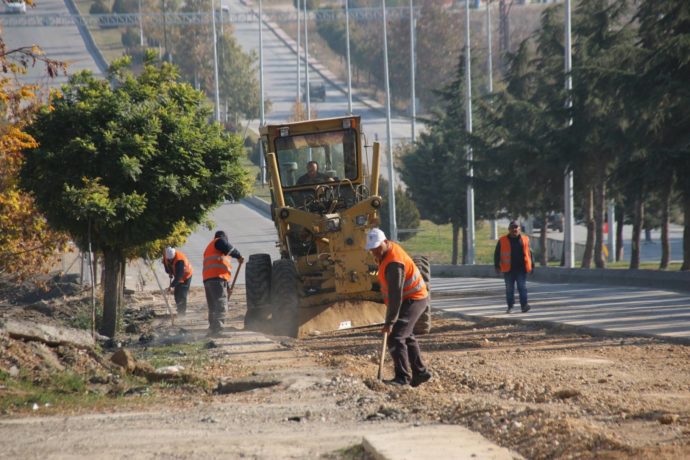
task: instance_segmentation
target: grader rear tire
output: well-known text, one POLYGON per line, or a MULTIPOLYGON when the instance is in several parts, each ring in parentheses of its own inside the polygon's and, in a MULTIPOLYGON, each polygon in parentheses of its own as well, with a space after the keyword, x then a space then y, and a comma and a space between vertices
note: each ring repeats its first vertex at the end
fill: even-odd
POLYGON ((249 256, 245 274, 246 286, 247 311, 245 315, 244 327, 247 329, 262 330, 262 325, 265 327, 270 318, 271 290, 271 259, 269 254, 254 254, 249 256))
POLYGON ((281 259, 273 262, 271 285, 272 312, 272 322, 274 334, 296 337, 298 328, 297 320, 299 300, 298 289, 299 278, 296 267, 293 261, 288 259, 281 259))
MULTIPOLYGON (((420 272, 429 292, 429 296, 431 293, 431 284, 430 286, 431 273, 430 264, 427 256, 413 256, 413 260, 420 272)), ((426 309, 422 314, 414 327, 413 333, 416 335, 420 335, 429 334, 431 330, 431 307, 430 302, 426 309)))

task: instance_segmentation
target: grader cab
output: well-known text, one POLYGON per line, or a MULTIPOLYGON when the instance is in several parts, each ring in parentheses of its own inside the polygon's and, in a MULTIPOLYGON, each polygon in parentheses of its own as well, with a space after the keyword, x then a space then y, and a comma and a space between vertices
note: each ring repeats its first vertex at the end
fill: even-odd
POLYGON ((264 126, 260 132, 269 173, 272 196, 272 216, 277 230, 280 259, 272 261, 269 254, 250 255, 245 272, 247 304, 245 327, 299 338, 315 331, 328 331, 380 323, 384 321, 385 309, 376 277, 377 263, 364 248, 368 230, 378 225, 378 210, 382 203, 378 190, 379 148, 374 144, 370 180, 365 179, 360 117, 351 116, 264 126))

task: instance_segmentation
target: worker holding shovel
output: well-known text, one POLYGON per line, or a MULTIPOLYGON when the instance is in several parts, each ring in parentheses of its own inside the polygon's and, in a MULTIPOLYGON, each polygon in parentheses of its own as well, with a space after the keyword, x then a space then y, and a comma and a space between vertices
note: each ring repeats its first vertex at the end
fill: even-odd
POLYGON ((427 307, 429 300, 429 294, 422 276, 414 262, 399 244, 386 239, 385 233, 376 227, 368 232, 365 248, 370 251, 378 263, 378 279, 387 309, 386 319, 381 331, 384 335, 384 342, 388 337, 388 348, 394 364, 395 378, 384 383, 400 386, 409 385, 415 387, 430 380, 432 375, 423 363, 420 350, 414 334, 414 326, 427 307))
POLYGON ((228 297, 232 289, 229 285, 231 278, 231 267, 230 258, 236 258, 242 264, 244 260, 239 251, 228 242, 227 235, 222 231, 217 231, 213 239, 208 245, 204 253, 203 266, 203 279, 208 308, 209 336, 215 336, 221 334, 223 327, 223 323, 227 309, 228 297))

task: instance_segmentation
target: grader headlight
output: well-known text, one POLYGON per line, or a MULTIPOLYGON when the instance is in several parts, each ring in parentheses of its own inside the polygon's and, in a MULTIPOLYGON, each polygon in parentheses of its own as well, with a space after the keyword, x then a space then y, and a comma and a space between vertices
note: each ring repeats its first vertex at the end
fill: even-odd
POLYGON ((326 233, 337 232, 341 230, 341 220, 338 216, 338 218, 331 218, 327 219, 321 223, 321 232, 326 233))

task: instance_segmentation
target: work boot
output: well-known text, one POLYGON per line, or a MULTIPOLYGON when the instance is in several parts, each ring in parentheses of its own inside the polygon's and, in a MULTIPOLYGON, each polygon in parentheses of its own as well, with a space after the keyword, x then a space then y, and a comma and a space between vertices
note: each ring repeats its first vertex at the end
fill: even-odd
POLYGON ((521 306, 521 311, 524 313, 528 312, 531 308, 529 304, 525 304, 524 306, 521 306))
POLYGON ((396 377, 396 378, 389 380, 384 380, 383 382, 388 385, 401 387, 406 386, 409 384, 406 379, 405 379, 401 377, 396 377))
POLYGON ((432 375, 429 371, 425 371, 425 372, 419 374, 415 374, 412 379, 412 380, 409 386, 416 387, 432 379, 432 375))
POLYGON ((512 313, 513 309, 513 306, 511 305, 510 304, 507 308, 506 313, 508 314, 512 313))

